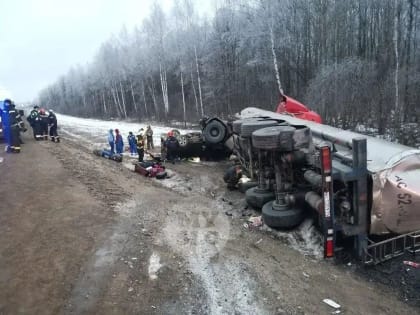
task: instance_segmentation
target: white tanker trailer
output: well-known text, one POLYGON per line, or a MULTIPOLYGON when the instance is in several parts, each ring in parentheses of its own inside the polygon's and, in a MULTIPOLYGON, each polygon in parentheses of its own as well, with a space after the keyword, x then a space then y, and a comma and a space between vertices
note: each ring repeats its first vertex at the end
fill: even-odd
POLYGON ((337 239, 353 237, 357 254, 367 263, 377 263, 403 253, 407 250, 416 251, 420 243, 420 170, 420 151, 406 146, 285 115, 250 107, 243 110, 238 117, 240 119, 232 122, 232 136, 235 152, 248 172, 258 178, 258 186, 247 190, 247 200, 251 205, 262 208, 262 214, 266 223, 274 227, 290 227, 301 222, 307 208, 315 209, 319 214, 321 227, 325 237, 325 257, 333 256, 337 239), (379 242, 373 242, 371 239, 380 236, 388 236, 379 242))

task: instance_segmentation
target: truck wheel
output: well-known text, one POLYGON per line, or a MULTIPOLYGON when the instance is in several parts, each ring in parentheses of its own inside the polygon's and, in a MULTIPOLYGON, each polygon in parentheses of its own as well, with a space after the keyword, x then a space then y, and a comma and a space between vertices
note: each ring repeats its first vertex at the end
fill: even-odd
POLYGON ((258 186, 258 182, 254 181, 251 181, 247 182, 242 182, 238 183, 238 190, 243 193, 246 193, 247 190, 253 187, 254 187, 258 186))
POLYGON ((293 126, 282 126, 274 126, 257 130, 252 134, 253 146, 258 149, 269 150, 292 151, 294 146, 294 142, 293 137, 296 130, 293 126))
POLYGON ((187 146, 188 144, 188 140, 186 135, 181 135, 178 139, 179 146, 183 148, 187 146))
POLYGON ((276 210, 273 206, 273 201, 266 203, 262 208, 262 215, 264 223, 270 227, 275 228, 285 229, 289 229, 295 227, 301 223, 304 219, 303 210, 296 208, 287 208, 284 210, 276 210))
POLYGON ((244 122, 241 127, 241 136, 247 138, 251 137, 252 133, 257 130, 268 127, 270 127, 278 125, 278 122, 273 120, 264 120, 260 121, 254 121, 244 122))
POLYGON ((207 124, 203 131, 203 135, 206 143, 215 144, 221 143, 224 139, 226 135, 227 129, 226 131, 226 127, 221 121, 217 120, 213 120, 208 124, 207 124))
POLYGON ((248 189, 245 194, 247 203, 252 207, 258 209, 260 209, 268 202, 275 199, 275 195, 274 192, 267 190, 259 189, 258 187, 255 187, 248 189))
POLYGON ((246 119, 241 119, 233 121, 232 125, 232 129, 233 133, 240 135, 241 133, 241 127, 244 122, 258 121, 260 119, 256 118, 244 118, 246 119))

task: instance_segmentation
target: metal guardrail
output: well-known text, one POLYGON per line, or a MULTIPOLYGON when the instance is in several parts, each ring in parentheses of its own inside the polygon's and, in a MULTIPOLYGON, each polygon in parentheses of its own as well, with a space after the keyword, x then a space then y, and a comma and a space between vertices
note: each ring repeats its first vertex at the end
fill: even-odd
POLYGON ((397 236, 383 241, 377 242, 368 239, 368 245, 365 251, 363 262, 366 265, 375 265, 386 261, 396 257, 401 256, 406 253, 410 253, 414 255, 420 252, 420 230, 418 231, 409 233, 397 236))

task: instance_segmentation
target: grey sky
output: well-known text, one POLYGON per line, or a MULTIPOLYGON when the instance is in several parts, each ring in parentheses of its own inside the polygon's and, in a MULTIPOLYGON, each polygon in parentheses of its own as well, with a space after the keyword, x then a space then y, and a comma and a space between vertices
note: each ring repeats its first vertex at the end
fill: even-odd
MULTIPOLYGON (((16 101, 29 101, 35 98, 40 89, 55 81, 60 75, 65 73, 73 66, 91 61, 100 44, 110 37, 112 33, 118 34, 124 24, 130 32, 135 24, 139 24, 148 15, 150 7, 154 0, 31 0, 0 0, 0 10, 1 14, 0 23, 0 94, 9 94, 16 101)), ((201 13, 211 9, 212 0, 205 0, 200 8, 201 13)), ((167 13, 172 6, 172 0, 161 0, 162 5, 167 13)))

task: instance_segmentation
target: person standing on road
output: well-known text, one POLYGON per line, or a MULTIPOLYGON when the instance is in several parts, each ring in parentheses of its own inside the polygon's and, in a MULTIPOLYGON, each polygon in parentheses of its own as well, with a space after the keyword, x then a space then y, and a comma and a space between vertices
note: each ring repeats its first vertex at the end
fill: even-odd
POLYGON ((136 144, 138 156, 138 160, 139 162, 143 162, 144 156, 144 137, 141 132, 143 130, 140 130, 138 135, 137 136, 137 144, 136 144))
POLYGON ((132 131, 129 132, 128 140, 130 151, 131 156, 133 156, 135 155, 137 151, 136 144, 136 139, 132 131))
POLYGON ((111 152, 111 154, 115 154, 115 140, 114 136, 113 131, 112 129, 109 129, 108 136, 108 142, 110 146, 111 152))
POLYGON ((116 136, 115 137, 116 153, 118 154, 122 154, 123 152, 123 147, 124 145, 122 136, 119 131, 119 129, 115 129, 116 136))
POLYGON ((41 140, 48 140, 48 128, 49 118, 47 114, 46 113, 45 109, 41 108, 39 112, 40 121, 41 131, 41 140))
POLYGON ((150 125, 149 124, 146 130, 146 134, 147 148, 148 150, 153 149, 154 149, 153 138, 153 131, 150 125))
POLYGON ((24 124, 19 114, 14 105, 10 99, 6 99, 3 103, 4 107, 1 111, 2 123, 3 124, 4 136, 7 144, 6 148, 6 152, 11 153, 21 153, 20 129, 24 129, 24 124))
POLYGON ((51 140, 51 141, 59 143, 60 141, 60 139, 57 133, 57 118, 53 110, 50 109, 48 118, 49 120, 49 133, 51 140))
POLYGON ((166 152, 167 150, 167 159, 173 163, 171 164, 175 164, 175 160, 178 158, 179 144, 178 140, 177 140, 172 131, 171 131, 168 133, 168 137, 165 142, 166 152))
POLYGON ((38 141, 39 140, 41 140, 41 122, 39 114, 39 106, 35 105, 27 118, 27 120, 31 126, 33 130, 34 139, 38 141))

